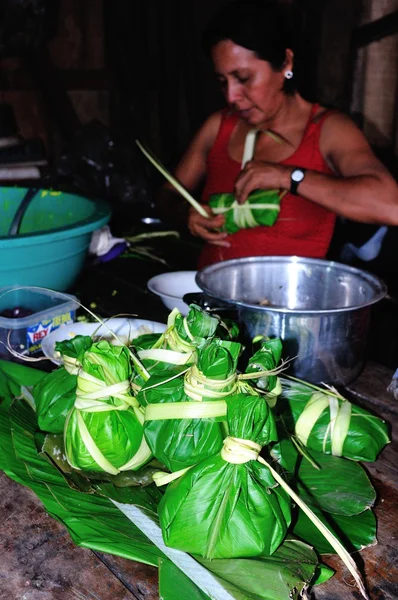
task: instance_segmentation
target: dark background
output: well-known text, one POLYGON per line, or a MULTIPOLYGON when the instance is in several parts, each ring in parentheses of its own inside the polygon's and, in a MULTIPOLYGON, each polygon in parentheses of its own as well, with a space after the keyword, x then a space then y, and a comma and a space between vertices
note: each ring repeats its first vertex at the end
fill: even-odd
MULTIPOLYGON (((42 185, 106 198, 113 208, 112 229, 113 235, 125 235, 142 228, 143 218, 157 218, 154 200, 161 178, 136 149, 134 141, 137 137, 146 142, 167 167, 173 168, 196 130, 209 114, 224 104, 214 80, 211 65, 202 51, 200 40, 201 31, 211 16, 227 0, 0 0, 0 106, 12 107, 18 134, 22 139, 37 139, 43 142, 48 163, 42 170, 42 185)), ((360 26, 362 0, 286 0, 295 10, 295 26, 300 48, 295 71, 301 92, 305 97, 349 113, 352 102, 355 60, 359 48, 398 31, 398 11, 376 22, 360 26)), ((386 280, 391 298, 379 308, 382 331, 395 340, 398 329, 398 237, 396 228, 390 227, 379 256, 371 262, 352 261, 354 265, 374 272, 386 280)), ((338 260, 341 248, 347 240, 361 246, 378 228, 339 220, 329 257, 338 260)), ((173 263, 174 268, 193 267, 198 243, 183 232, 190 252, 180 253, 180 266, 173 263)), ((374 149, 397 179, 397 159, 392 146, 385 145, 374 149)), ((10 124, 7 114, 0 111, 0 138, 10 124)), ((350 114, 361 126, 362 114, 350 114)), ((394 347, 391 353, 394 363, 398 348, 394 347)), ((92 287, 99 277, 92 275, 92 287)))

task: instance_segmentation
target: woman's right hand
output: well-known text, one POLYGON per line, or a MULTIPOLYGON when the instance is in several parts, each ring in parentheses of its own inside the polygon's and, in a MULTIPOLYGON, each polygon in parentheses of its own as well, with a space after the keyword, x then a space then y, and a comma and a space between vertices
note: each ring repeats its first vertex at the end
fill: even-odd
POLYGON ((214 215, 208 206, 203 206, 203 207, 209 215, 209 218, 204 217, 197 212, 193 207, 190 208, 188 216, 188 227, 191 234, 203 239, 207 242, 218 246, 229 247, 230 243, 226 241, 227 233, 218 231, 224 225, 225 219, 223 215, 214 215))

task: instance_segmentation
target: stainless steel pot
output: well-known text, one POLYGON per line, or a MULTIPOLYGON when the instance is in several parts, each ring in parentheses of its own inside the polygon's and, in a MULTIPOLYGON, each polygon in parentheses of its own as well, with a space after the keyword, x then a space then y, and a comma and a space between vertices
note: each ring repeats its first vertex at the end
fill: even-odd
POLYGON ((347 265, 329 261, 288 256, 284 257, 253 257, 223 261, 204 268, 197 273, 196 282, 207 296, 235 308, 247 339, 260 335, 282 338, 284 347, 284 357, 294 359, 288 372, 292 375, 314 383, 322 382, 335 385, 346 385, 359 375, 365 363, 371 306, 387 295, 386 285, 377 277, 369 273, 347 265))

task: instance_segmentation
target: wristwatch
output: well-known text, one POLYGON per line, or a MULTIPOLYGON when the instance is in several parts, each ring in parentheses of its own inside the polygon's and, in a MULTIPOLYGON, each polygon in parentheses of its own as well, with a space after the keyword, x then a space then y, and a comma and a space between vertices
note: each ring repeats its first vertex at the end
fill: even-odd
POLYGON ((298 195, 298 193, 297 189, 299 185, 303 180, 305 176, 305 169, 297 168, 296 167, 291 174, 290 178, 291 182, 290 189, 290 193, 294 195, 298 195))

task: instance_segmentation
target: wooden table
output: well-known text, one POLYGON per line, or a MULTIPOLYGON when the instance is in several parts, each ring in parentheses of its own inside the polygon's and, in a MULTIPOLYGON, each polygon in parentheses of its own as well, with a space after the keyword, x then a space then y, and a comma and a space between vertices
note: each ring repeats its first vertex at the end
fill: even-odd
MULTIPOLYGON (((80 548, 74 545, 64 527, 46 513, 37 497, 28 489, 14 482, 0 472, 0 546, 1 550, 0 577, 0 600, 158 600, 157 572, 155 568, 112 556, 80 548)), ((398 595, 398 444, 394 439, 384 450, 376 463, 367 465, 367 469, 377 490, 379 498, 376 508, 379 545, 363 550, 355 559, 364 572, 372 600, 397 600, 398 595)), ((369 363, 360 378, 348 388, 347 393, 352 399, 366 408, 371 409, 394 425, 398 415, 398 402, 387 390, 393 371, 374 363, 369 363)), ((351 576, 338 559, 332 556, 327 562, 337 569, 336 575, 328 582, 316 588, 313 597, 317 600, 352 600, 360 598, 351 576)))

